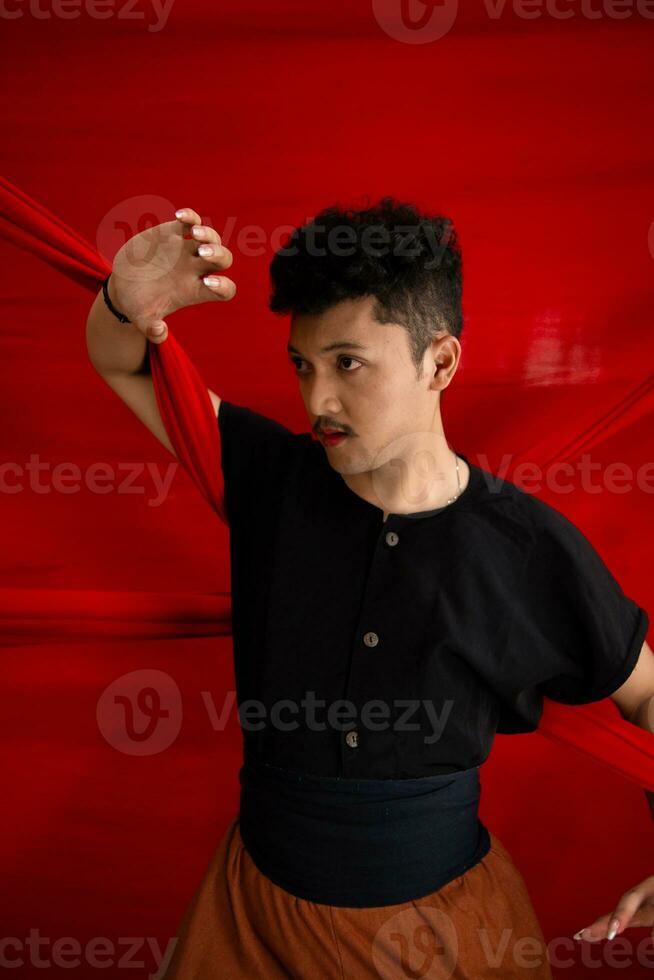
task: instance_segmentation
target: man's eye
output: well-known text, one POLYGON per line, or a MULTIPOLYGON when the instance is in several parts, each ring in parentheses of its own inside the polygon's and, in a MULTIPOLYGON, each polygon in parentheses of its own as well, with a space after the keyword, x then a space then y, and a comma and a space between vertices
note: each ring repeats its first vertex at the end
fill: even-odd
MULTIPOLYGON (((361 366, 361 362, 360 362, 353 358, 348 356, 344 356, 341 360, 346 360, 352 362, 361 366)), ((351 372, 345 372, 348 373, 353 373, 351 372)))
MULTIPOLYGON (((343 355, 339 360, 339 362, 348 361, 353 363, 360 367, 363 364, 356 359, 347 355, 343 355)), ((295 367, 297 373, 303 373, 300 369, 304 362, 300 359, 292 359, 291 362, 295 367)), ((346 368, 344 373, 354 373, 352 369, 346 368)))

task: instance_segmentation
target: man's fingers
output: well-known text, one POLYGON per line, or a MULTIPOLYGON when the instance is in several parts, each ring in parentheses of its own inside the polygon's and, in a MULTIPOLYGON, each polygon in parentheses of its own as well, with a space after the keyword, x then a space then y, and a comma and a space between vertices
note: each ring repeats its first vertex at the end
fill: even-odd
POLYGON ((609 917, 608 937, 612 938, 616 934, 628 926, 652 925, 654 921, 654 907, 650 899, 652 885, 654 878, 650 877, 625 893, 618 902, 613 912, 609 917))
POLYGON ((135 319, 134 324, 144 335, 148 339, 155 343, 160 343, 166 340, 168 336, 168 329, 167 324, 163 319, 142 316, 135 319))
POLYGON ((645 911, 641 908, 646 897, 638 887, 625 893, 621 898, 611 914, 601 916, 590 925, 577 933, 574 938, 592 942, 597 942, 603 939, 612 939, 626 928, 644 925, 652 925, 654 921, 654 909, 645 911))
POLYGON ((212 273, 199 280, 199 290, 200 292, 198 302, 204 302, 211 299, 223 300, 229 300, 233 298, 236 293, 236 285, 233 280, 223 276, 218 276, 212 273))
POLYGON ((590 925, 576 933, 573 938, 589 942, 598 942, 602 939, 606 938, 610 918, 607 914, 596 920, 590 925))
POLYGON ((213 242, 210 244, 200 244, 197 249, 197 254, 207 265, 207 271, 213 271, 213 267, 224 269, 230 268, 233 263, 233 254, 228 248, 217 243, 213 242))
POLYGON ((190 208, 181 208, 174 213, 178 223, 179 230, 182 235, 188 234, 192 225, 197 224, 201 224, 201 218, 197 212, 190 208))
POLYGON ((194 210, 189 208, 182 208, 175 212, 177 223, 177 229, 183 238, 189 236, 199 245, 212 242, 221 245, 222 241, 220 236, 216 230, 209 225, 203 225, 200 215, 194 210))
POLYGON ((233 256, 230 250, 223 246, 221 237, 215 229, 209 225, 202 225, 200 215, 192 208, 182 208, 175 212, 176 217, 175 230, 189 243, 186 247, 191 255, 203 260, 200 266, 200 273, 213 272, 213 267, 228 268, 233 264, 233 256))
POLYGON ((204 244, 216 243, 221 246, 221 239, 217 231, 209 225, 193 224, 190 229, 192 239, 197 243, 198 247, 204 244))

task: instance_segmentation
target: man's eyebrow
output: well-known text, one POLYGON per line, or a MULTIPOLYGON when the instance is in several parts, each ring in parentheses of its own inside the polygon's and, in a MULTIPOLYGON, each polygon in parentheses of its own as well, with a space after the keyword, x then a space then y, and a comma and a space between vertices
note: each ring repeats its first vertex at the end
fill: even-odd
MULTIPOLYGON (((339 349, 354 349, 364 351, 368 349, 367 347, 356 342, 347 340, 334 342, 321 349, 320 353, 325 353, 339 349)), ((288 343, 287 348, 287 352, 290 353, 301 354, 301 352, 288 343)))

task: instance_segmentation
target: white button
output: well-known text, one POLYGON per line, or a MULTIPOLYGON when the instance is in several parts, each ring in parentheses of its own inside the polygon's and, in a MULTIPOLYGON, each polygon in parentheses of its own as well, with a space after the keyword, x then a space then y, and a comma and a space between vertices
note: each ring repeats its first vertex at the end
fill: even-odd
POLYGON ((367 646, 372 647, 376 646, 379 642, 379 638, 377 634, 373 632, 369 632, 364 635, 364 642, 367 646))
POLYGON ((399 540, 399 536, 395 532, 391 531, 386 534, 385 540, 388 545, 393 546, 397 544, 399 540))
POLYGON ((346 736, 346 741, 349 747, 356 748, 358 745, 358 735, 357 731, 353 730, 348 732, 346 736))

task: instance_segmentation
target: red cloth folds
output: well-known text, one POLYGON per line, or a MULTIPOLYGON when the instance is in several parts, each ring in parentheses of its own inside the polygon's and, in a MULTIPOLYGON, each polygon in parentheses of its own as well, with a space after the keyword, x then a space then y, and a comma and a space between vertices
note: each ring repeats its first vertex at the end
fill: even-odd
POLYGON ((158 345, 149 341, 151 370, 158 406, 168 435, 180 461, 219 517, 227 524, 224 507, 219 426, 207 389, 197 370, 182 347, 169 330, 166 341, 158 345))
POLYGON ((231 635, 231 605, 229 593, 184 593, 176 592, 67 590, 61 589, 0 589, 0 627, 3 645, 10 646, 43 641, 45 637, 67 641, 131 639, 165 639, 207 636, 231 635))

